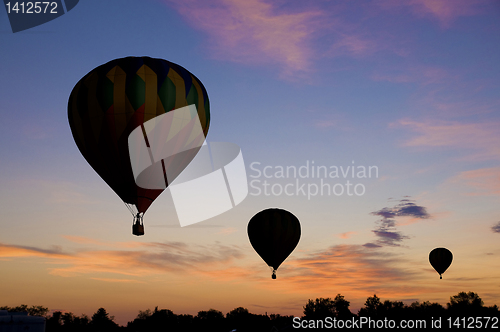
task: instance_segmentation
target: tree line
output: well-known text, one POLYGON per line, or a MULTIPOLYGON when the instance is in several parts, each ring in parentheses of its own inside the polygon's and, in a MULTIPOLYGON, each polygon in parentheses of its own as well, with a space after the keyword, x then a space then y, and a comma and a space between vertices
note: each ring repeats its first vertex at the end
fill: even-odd
MULTIPOLYGON (((49 308, 41 306, 33 306, 22 305, 15 307, 2 306, 0 310, 7 310, 13 312, 28 312, 28 315, 46 317, 46 332, 146 332, 167 331, 171 332, 208 331, 217 331, 226 332, 234 330, 239 332, 262 331, 297 331, 298 317, 275 314, 252 314, 246 308, 240 307, 234 309, 224 315, 221 311, 210 309, 206 311, 199 311, 197 315, 181 314, 175 314, 169 309, 159 309, 139 311, 137 317, 125 326, 119 326, 104 308, 100 308, 90 317, 84 314, 77 316, 70 312, 64 313, 58 310, 49 315, 49 308)), ((462 292, 450 297, 450 302, 443 306, 439 303, 423 302, 413 302, 409 306, 400 301, 381 300, 377 295, 368 297, 362 308, 356 313, 350 312, 350 303, 341 294, 337 294, 335 298, 322 298, 310 299, 303 308, 303 314, 299 321, 306 321, 301 326, 308 329, 321 327, 318 322, 328 317, 346 321, 368 317, 373 320, 394 320, 396 324, 402 320, 411 320, 434 319, 449 320, 450 324, 444 324, 443 329, 450 327, 467 327, 467 317, 495 317, 498 322, 499 310, 497 305, 486 307, 479 295, 473 292, 462 292), (460 319, 457 326, 456 318, 460 319)), ((496 325, 500 329, 500 322, 496 325)))

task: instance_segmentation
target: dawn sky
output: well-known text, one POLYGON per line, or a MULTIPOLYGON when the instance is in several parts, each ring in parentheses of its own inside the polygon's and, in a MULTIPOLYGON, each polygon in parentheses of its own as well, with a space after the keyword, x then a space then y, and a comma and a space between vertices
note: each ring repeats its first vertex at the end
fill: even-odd
POLYGON ((213 308, 225 313, 241 305, 254 313, 276 313, 301 316, 306 300, 343 294, 355 313, 369 296, 406 302, 430 300, 445 305, 451 296, 463 291, 477 292, 487 305, 500 304, 500 209, 500 3, 492 0, 327 1, 201 0, 83 1, 59 19, 13 34, 5 9, 0 9, 0 205, 2 209, 0 241, 0 305, 39 305, 89 316, 102 306, 122 325, 136 317, 139 310, 157 307, 190 314, 213 308), (226 213, 191 226, 181 228, 168 188, 153 204, 144 217, 146 236, 136 237, 131 234, 132 217, 119 198, 84 160, 72 137, 67 114, 68 97, 76 83, 92 69, 111 60, 128 56, 147 56, 165 59, 185 67, 202 81, 209 95, 211 118, 207 141, 236 143, 241 149, 247 170, 249 193, 245 201, 226 213), (249 243, 246 228, 251 216, 270 206, 289 210, 301 221, 302 237, 294 253, 279 267, 277 280, 271 280, 271 272, 249 243), (455 259, 441 281, 427 260, 430 250, 444 246, 452 251, 455 259))

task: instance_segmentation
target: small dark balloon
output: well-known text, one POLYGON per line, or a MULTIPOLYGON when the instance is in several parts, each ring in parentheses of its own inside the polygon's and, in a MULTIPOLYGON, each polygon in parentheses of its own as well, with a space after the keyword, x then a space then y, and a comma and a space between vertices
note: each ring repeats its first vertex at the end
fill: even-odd
POLYGON ((429 257, 429 261, 430 263, 433 267, 439 274, 440 275, 440 279, 442 279, 442 275, 448 268, 451 265, 453 258, 451 251, 445 248, 435 248, 430 252, 429 257))
POLYGON ((291 213, 285 210, 274 208, 270 208, 257 213, 249 222, 247 230, 250 242, 254 249, 261 257, 273 270, 272 278, 276 280, 276 271, 283 261, 288 257, 298 244, 301 234, 301 229, 299 220, 291 213))

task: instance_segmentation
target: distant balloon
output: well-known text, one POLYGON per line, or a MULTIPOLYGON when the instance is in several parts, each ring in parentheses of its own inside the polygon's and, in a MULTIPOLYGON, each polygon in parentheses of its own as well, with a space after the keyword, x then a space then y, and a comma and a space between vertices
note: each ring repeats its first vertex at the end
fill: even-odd
MULTIPOLYGON (((139 187, 135 181, 131 164, 128 142, 129 136, 134 129, 141 126, 149 120, 178 108, 195 104, 197 113, 204 135, 208 132, 210 119, 208 95, 201 81, 183 67, 165 60, 146 57, 128 57, 113 60, 94 69, 84 76, 74 87, 69 98, 68 107, 68 118, 73 137, 80 151, 89 164, 126 204, 135 217, 133 231, 135 235, 143 235, 142 216, 164 189, 148 189, 139 187)), ((193 154, 190 159, 182 160, 176 167, 185 167, 192 160, 193 154)), ((168 179, 168 186, 174 179, 168 179)), ((179 128, 172 128, 174 132, 179 128)))
POLYGON ((247 230, 250 242, 254 249, 261 257, 273 270, 272 278, 276 280, 276 271, 281 264, 290 254, 295 248, 300 240, 301 232, 300 222, 293 214, 285 210, 274 208, 269 208, 258 213, 249 221, 247 230))
POLYGON ((452 263, 453 257, 452 252, 445 248, 436 248, 431 251, 429 255, 429 259, 430 263, 433 267, 439 274, 440 275, 440 279, 442 279, 442 275, 452 263))

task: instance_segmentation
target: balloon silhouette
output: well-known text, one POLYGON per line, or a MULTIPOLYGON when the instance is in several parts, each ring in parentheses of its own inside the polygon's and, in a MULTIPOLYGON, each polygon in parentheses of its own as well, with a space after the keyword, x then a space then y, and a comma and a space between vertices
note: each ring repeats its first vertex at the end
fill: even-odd
POLYGON ((299 220, 291 213, 285 210, 274 208, 269 208, 258 213, 249 221, 247 230, 250 242, 254 249, 261 257, 273 270, 272 278, 276 280, 276 271, 281 264, 290 254, 295 248, 300 240, 301 230, 299 220))
POLYGON ((453 257, 452 252, 445 248, 435 248, 430 252, 429 257, 429 261, 430 263, 433 267, 439 274, 440 275, 440 279, 442 279, 442 275, 452 263, 453 257))
MULTIPOLYGON (((183 67, 165 60, 146 57, 127 57, 113 60, 94 69, 84 76, 74 87, 68 100, 68 118, 73 137, 80 151, 89 164, 123 201, 134 216, 133 235, 144 235, 142 219, 145 212, 164 189, 148 189, 139 187, 136 183, 131 164, 128 142, 128 137, 133 130, 146 122, 158 116, 179 108, 194 104, 205 137, 208 131, 210 119, 208 95, 201 81, 183 67)), ((176 163, 176 167, 185 167, 194 157, 193 153, 190 158, 176 163)), ((166 186, 174 179, 168 179, 166 186)))

